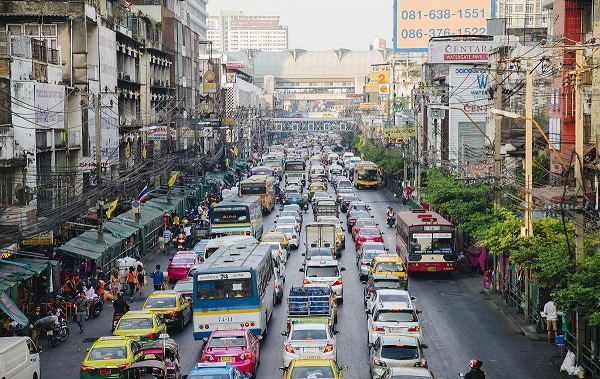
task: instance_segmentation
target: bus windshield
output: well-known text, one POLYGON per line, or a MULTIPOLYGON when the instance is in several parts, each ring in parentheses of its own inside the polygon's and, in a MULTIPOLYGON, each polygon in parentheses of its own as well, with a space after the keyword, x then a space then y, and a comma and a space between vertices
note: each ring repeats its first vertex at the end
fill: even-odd
POLYGON ((285 171, 304 171, 305 169, 305 164, 302 162, 286 162, 285 167, 285 171))
POLYGON ((377 180, 377 170, 373 169, 367 169, 363 170, 359 170, 357 174, 358 179, 361 180, 377 180))
POLYGON ((413 254, 429 254, 433 253, 438 254, 453 254, 453 244, 452 233, 434 233, 420 232, 418 233, 412 233, 410 240, 410 252, 413 254))
POLYGON ((211 223, 216 224, 245 222, 249 222, 248 213, 247 209, 244 207, 225 207, 221 208, 214 208, 211 223))
POLYGON ((236 272, 234 273, 210 274, 199 274, 197 278, 197 300, 216 300, 234 298, 254 298, 254 289, 250 272, 236 272))
POLYGON ((246 184, 242 183, 241 186, 241 194, 244 195, 259 195, 266 194, 266 185, 263 183, 252 183, 246 184))

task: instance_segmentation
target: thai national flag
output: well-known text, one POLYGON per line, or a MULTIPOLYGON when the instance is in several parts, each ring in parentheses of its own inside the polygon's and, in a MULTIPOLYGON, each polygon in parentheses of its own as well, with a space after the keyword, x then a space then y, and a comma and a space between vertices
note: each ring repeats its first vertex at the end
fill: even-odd
POLYGON ((149 193, 147 185, 146 185, 140 193, 139 192, 138 199, 141 203, 149 198, 149 193))
POLYGON ((235 157, 236 156, 235 151, 233 148, 230 148, 229 151, 231 155, 235 157))

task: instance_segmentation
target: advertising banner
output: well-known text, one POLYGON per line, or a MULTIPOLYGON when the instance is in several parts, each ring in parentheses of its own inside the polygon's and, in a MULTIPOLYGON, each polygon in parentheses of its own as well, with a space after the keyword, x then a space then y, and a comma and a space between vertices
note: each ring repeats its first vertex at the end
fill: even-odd
POLYGON ((499 42, 493 41, 466 41, 430 41, 428 48, 428 63, 488 63, 489 53, 495 48, 499 47, 499 42))
POLYGON ((487 35, 487 19, 495 18, 494 0, 430 0, 424 1, 402 0, 394 0, 393 20, 394 34, 394 50, 400 52, 426 52, 429 39, 433 37, 474 36, 487 35))
POLYGON ((41 128, 51 128, 64 129, 65 92, 64 86, 45 83, 36 83, 35 88, 35 96, 34 100, 35 108, 35 119, 36 127, 41 128))

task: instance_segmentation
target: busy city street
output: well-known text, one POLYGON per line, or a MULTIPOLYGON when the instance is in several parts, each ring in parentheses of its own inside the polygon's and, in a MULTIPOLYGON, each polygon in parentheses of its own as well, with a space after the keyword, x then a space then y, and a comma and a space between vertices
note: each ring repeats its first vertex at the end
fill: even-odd
MULTIPOLYGON (((555 367, 548 365, 556 349, 553 345, 525 338, 511 321, 502 314, 482 291, 481 277, 458 271, 449 276, 442 274, 411 275, 409 289, 412 296, 416 297, 416 307, 424 312, 420 316, 423 333, 423 342, 429 346, 425 352, 429 368, 439 378, 457 378, 460 372, 467 372, 469 360, 475 358, 483 361, 488 378, 556 378, 560 377, 555 367)), ((354 247, 348 242, 341 259, 342 265, 348 269, 343 273, 344 289, 344 303, 339 306, 339 316, 336 329, 340 331, 338 338, 338 363, 350 367, 343 375, 348 379, 361 379, 369 376, 367 337, 367 326, 363 303, 363 284, 359 281, 356 269, 354 247)), ((109 334, 113 308, 107 303, 99 319, 87 320, 84 334, 78 334, 76 325, 71 323, 71 338, 54 349, 45 349, 41 356, 42 368, 45 379, 76 378, 79 374, 80 364, 92 343, 99 337, 109 334)), ((279 334, 285 330, 286 314, 285 299, 282 304, 278 304, 269 323, 269 334, 267 339, 261 342, 261 363, 257 372, 257 378, 281 378, 282 354, 285 337, 279 334)), ((385 191, 356 190, 361 200, 370 205, 372 214, 382 227, 386 246, 391 250, 395 249, 394 229, 384 226, 386 209, 389 204, 397 211, 408 210, 385 191)), ((180 344, 182 373, 187 373, 200 360, 203 342, 193 340, 192 325, 187 325, 183 332, 170 332, 170 336, 180 344)), ((302 274, 297 271, 301 267, 303 246, 296 250, 292 250, 287 265, 287 273, 284 292, 288 292, 290 285, 302 285, 302 274)), ((149 272, 158 263, 164 269, 169 263, 168 256, 153 251, 142 259, 149 272)), ((279 212, 278 207, 270 214, 265 216, 265 231, 271 230, 279 212)), ((144 300, 136 296, 132 304, 132 309, 140 309, 144 300)), ((304 216, 304 224, 311 220, 312 214, 310 210, 304 216)), ((340 219, 345 220, 345 213, 340 213, 340 219)), ((329 193, 334 196, 333 188, 329 188, 329 193)), ((153 290, 148 284, 146 293, 153 290)))

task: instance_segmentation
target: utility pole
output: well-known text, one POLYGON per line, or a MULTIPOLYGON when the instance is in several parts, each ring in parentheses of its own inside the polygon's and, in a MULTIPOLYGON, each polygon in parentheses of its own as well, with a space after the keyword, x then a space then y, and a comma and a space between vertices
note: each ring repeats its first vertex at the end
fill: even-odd
POLYGON ((525 170, 525 225, 524 236, 533 236, 533 228, 532 224, 533 214, 532 208, 533 204, 532 192, 533 188, 532 181, 532 173, 533 157, 532 159, 533 141, 532 121, 533 115, 533 82, 532 59, 528 56, 526 67, 526 111, 526 124, 525 128, 526 136, 525 147, 526 145, 525 170))
POLYGON ((195 161, 194 170, 194 188, 196 188, 198 184, 198 180, 199 152, 199 134, 198 130, 200 126, 199 119, 199 115, 198 117, 197 112, 194 113, 196 113, 196 117, 192 117, 192 119, 195 123, 194 128, 194 147, 195 155, 194 153, 195 158, 194 163, 195 161))
POLYGON ((167 131, 166 135, 167 141, 167 154, 170 155, 171 151, 172 144, 171 137, 171 116, 172 118, 171 109, 171 103, 172 99, 170 96, 169 100, 166 111, 167 111, 167 131))
POLYGON ((100 96, 100 92, 94 96, 95 128, 95 149, 96 167, 97 181, 97 185, 100 185, 102 172, 102 154, 101 131, 101 115, 100 113, 101 109, 100 96))
MULTIPOLYGON (((494 171, 495 175, 494 182, 494 209, 496 213, 500 206, 501 200, 501 132, 502 118, 498 117, 495 120, 494 147, 494 171)), ((505 63, 502 58, 498 63, 496 74, 496 80, 497 84, 496 86, 495 103, 494 105, 495 109, 502 109, 503 79, 503 67, 499 67, 505 63)), ((494 254, 494 259, 497 257, 494 254)))
POLYGON ((103 221, 104 205, 104 201, 99 199, 98 203, 97 216, 97 238, 99 243, 104 242, 103 227, 103 221))

